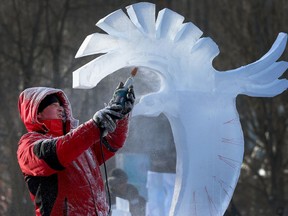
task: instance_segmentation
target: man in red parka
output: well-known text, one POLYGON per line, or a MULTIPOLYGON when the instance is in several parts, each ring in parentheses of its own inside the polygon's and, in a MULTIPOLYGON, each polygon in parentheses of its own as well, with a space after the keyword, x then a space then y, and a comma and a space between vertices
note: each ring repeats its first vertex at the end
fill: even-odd
MULTIPOLYGON (((128 128, 128 123, 129 113, 133 107, 135 97, 132 85, 124 96, 125 105, 117 105, 112 99, 106 107, 96 112, 92 119, 78 126, 78 121, 73 118, 70 103, 64 92, 59 89, 40 87, 29 88, 25 90, 20 94, 18 104, 20 116, 28 132, 20 138, 17 154, 19 164, 22 171, 30 193, 31 198, 35 205, 36 216, 58 216, 63 215, 76 216, 104 216, 108 215, 108 206, 106 200, 106 194, 99 167, 103 162, 103 154, 106 161, 114 155, 116 151, 122 147, 126 139, 128 128), (100 139, 103 145, 101 150, 100 139)), ((122 84, 115 90, 117 91, 121 90, 122 84)))

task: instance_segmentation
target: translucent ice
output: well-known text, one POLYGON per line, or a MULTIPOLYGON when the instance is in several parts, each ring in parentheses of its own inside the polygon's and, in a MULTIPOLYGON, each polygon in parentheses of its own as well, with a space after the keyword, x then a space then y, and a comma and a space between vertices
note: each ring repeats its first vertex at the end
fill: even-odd
POLYGON ((87 37, 81 46, 76 56, 78 57, 98 53, 106 53, 80 68, 73 73, 73 87, 78 88, 93 88, 103 78, 121 68, 136 66, 142 68, 149 68, 161 75, 161 87, 159 91, 142 97, 134 110, 134 115, 156 116, 163 112, 170 122, 177 151, 177 157, 176 178, 173 199, 169 215, 182 216, 190 215, 205 216, 209 215, 216 216, 223 215, 232 197, 239 176, 243 158, 244 144, 243 135, 235 103, 238 94, 261 97, 272 97, 286 90, 288 86, 288 81, 284 79, 278 79, 286 70, 288 66, 287 62, 276 62, 285 49, 288 36, 284 33, 280 33, 272 47, 262 58, 255 62, 237 69, 228 71, 216 71, 212 65, 212 61, 219 52, 217 45, 209 38, 200 38, 203 32, 191 23, 183 23, 184 17, 168 9, 161 10, 155 21, 155 5, 150 3, 138 3, 127 7, 128 16, 121 10, 117 10, 99 21, 96 25, 109 34, 96 33, 87 37))
POLYGON ((112 209, 112 212, 111 216, 131 216, 131 214, 129 208, 129 201, 118 197, 116 197, 116 208, 114 209, 112 209))
POLYGON ((148 200, 146 208, 146 215, 153 216, 168 216, 171 204, 173 192, 173 187, 175 183, 175 174, 169 173, 160 173, 149 171, 148 170, 147 178, 147 182, 148 200))

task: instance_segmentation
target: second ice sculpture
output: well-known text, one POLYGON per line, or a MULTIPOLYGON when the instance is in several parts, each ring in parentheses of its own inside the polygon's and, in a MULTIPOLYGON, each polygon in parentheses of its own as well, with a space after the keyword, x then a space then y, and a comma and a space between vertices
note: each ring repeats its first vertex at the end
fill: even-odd
POLYGON ((202 32, 192 23, 183 23, 184 17, 168 9, 161 10, 155 21, 155 4, 142 2, 127 7, 128 16, 121 10, 117 10, 99 21, 96 25, 109 34, 97 33, 87 36, 77 53, 76 57, 99 53, 106 53, 73 72, 73 88, 93 88, 103 78, 121 68, 136 66, 149 68, 161 75, 161 87, 159 91, 142 97, 134 110, 134 115, 156 116, 163 112, 170 122, 177 151, 177 158, 176 179, 170 215, 181 216, 219 216, 223 215, 231 199, 238 180, 243 159, 244 145, 243 135, 235 103, 238 94, 261 97, 272 97, 286 90, 288 86, 288 81, 284 79, 278 79, 288 68, 287 62, 276 62, 285 49, 288 36, 284 33, 280 33, 272 47, 262 58, 255 62, 237 69, 219 72, 213 68, 212 61, 219 52, 217 45, 209 38, 201 38, 202 32))

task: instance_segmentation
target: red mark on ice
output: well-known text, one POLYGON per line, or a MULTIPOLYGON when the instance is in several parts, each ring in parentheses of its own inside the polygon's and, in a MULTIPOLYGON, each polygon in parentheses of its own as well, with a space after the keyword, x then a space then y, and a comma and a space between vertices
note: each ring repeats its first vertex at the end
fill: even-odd
POLYGON ((209 203, 209 207, 210 213, 211 216, 215 216, 218 215, 218 211, 215 204, 214 204, 213 200, 208 191, 206 186, 205 185, 205 189, 209 203))
POLYGON ((223 123, 224 124, 239 124, 239 122, 238 118, 233 118, 235 119, 232 119, 228 121, 223 123))
POLYGON ((241 165, 241 162, 234 160, 230 158, 219 155, 218 154, 218 158, 229 166, 233 168, 233 169, 237 169, 237 168, 239 169, 241 165))
POLYGON ((239 140, 232 138, 222 138, 222 143, 230 144, 240 146, 242 146, 242 143, 244 143, 240 140, 239 140))
POLYGON ((215 181, 219 183, 220 185, 220 186, 224 192, 229 198, 230 200, 232 197, 227 190, 228 188, 228 190, 232 190, 232 194, 233 193, 233 189, 234 190, 232 186, 231 186, 221 179, 217 179, 216 176, 213 176, 214 180, 215 181))
POLYGON ((194 206, 194 209, 193 216, 197 216, 197 212, 196 199, 196 193, 197 192, 193 191, 193 202, 192 202, 194 206))

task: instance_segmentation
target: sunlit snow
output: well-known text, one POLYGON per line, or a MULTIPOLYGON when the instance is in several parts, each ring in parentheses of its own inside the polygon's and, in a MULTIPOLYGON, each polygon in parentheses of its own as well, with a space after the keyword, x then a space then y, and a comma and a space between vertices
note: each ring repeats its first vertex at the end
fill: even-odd
POLYGON ((276 62, 285 49, 288 36, 284 33, 280 33, 272 47, 262 58, 255 62, 237 69, 221 72, 214 69, 211 62, 219 53, 218 47, 211 38, 201 38, 202 32, 192 23, 183 23, 184 17, 168 9, 161 10, 155 20, 155 4, 142 2, 127 7, 128 16, 121 10, 117 10, 100 20, 96 25, 108 34, 96 33, 88 36, 80 47, 76 57, 80 57, 93 54, 104 54, 73 72, 73 88, 93 88, 106 76, 124 67, 140 67, 139 71, 152 70, 161 77, 161 85, 159 91, 142 97, 133 111, 133 115, 157 116, 161 113, 165 114, 171 125, 177 152, 177 165, 173 199, 169 215, 182 216, 205 216, 209 215, 222 216, 227 208, 237 184, 243 159, 244 145, 243 135, 235 103, 237 95, 241 94, 260 97, 270 97, 280 94, 288 88, 288 80, 278 79, 286 70, 288 66, 287 62, 276 62))

